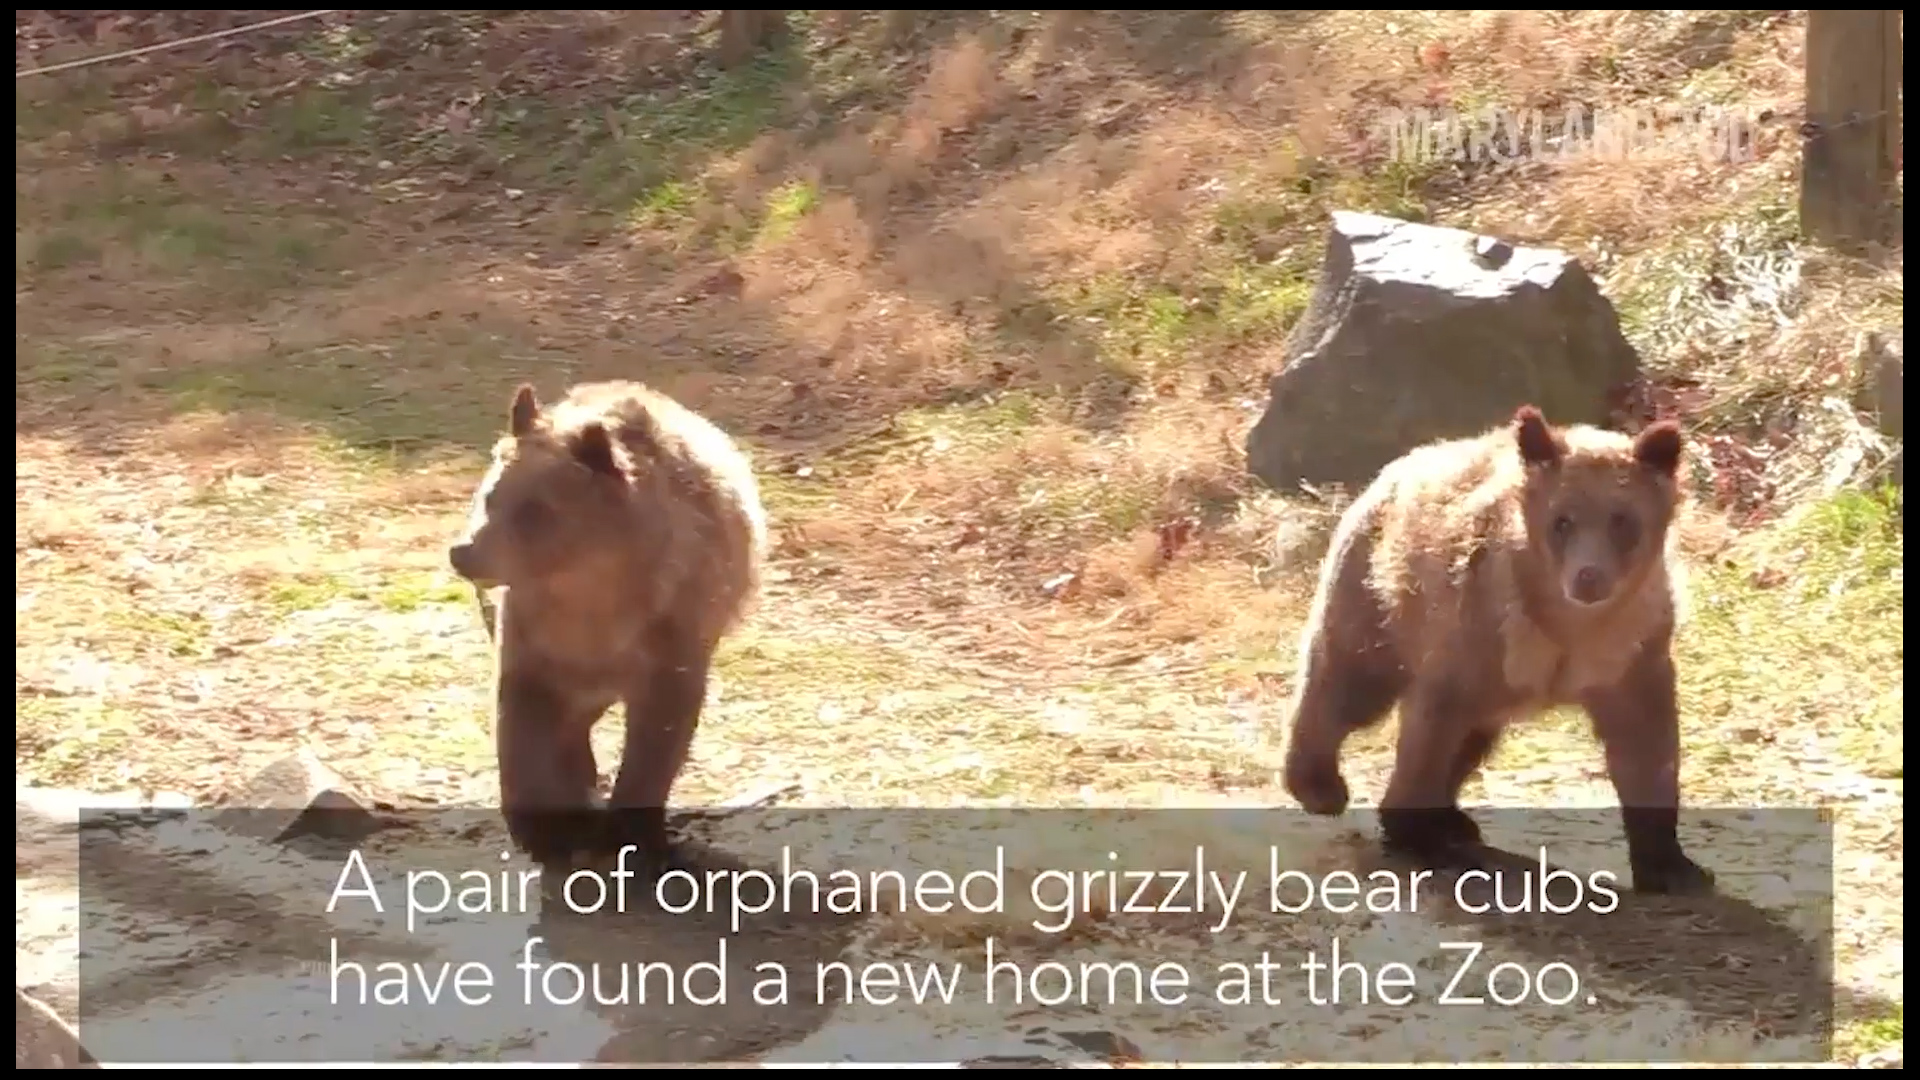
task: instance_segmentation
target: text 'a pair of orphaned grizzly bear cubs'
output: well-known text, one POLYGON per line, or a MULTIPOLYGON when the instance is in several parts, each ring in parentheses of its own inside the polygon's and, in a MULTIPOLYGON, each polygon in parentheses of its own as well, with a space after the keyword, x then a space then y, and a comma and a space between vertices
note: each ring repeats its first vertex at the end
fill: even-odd
MULTIPOLYGON (((1345 736, 1402 711, 1397 757, 1380 814, 1387 845, 1437 862, 1478 841, 1478 827, 1457 805, 1460 789, 1490 754, 1504 726, 1544 707, 1578 703, 1591 714, 1621 804, 1635 886, 1647 892, 1703 891, 1714 877, 1684 854, 1677 839, 1679 731, 1670 643, 1676 614, 1666 544, 1679 498, 1680 431, 1671 423, 1654 424, 1635 439, 1582 425, 1555 430, 1535 408, 1522 407, 1509 427, 1417 448, 1386 467, 1344 514, 1330 547, 1307 628, 1284 773, 1287 789, 1312 814, 1339 815, 1349 800, 1338 757, 1345 736)), ((529 385, 519 388, 464 536, 449 552, 454 570, 477 587, 496 648, 497 739, 503 808, 513 842, 541 862, 561 861, 633 841, 658 865, 671 857, 664 807, 691 748, 716 647, 755 602, 767 532, 751 466, 726 434, 697 414, 636 382, 582 384, 544 410, 529 385), (625 742, 607 816, 595 813, 597 772, 588 734, 614 701, 626 706, 625 742)))

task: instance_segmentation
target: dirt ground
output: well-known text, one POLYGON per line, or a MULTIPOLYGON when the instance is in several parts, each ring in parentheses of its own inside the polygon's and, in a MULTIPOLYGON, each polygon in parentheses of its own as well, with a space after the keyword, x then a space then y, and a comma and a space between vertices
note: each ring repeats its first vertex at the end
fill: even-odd
MULTIPOLYGON (((715 71, 706 12, 345 13, 134 60, 16 80, 16 764, 23 783, 225 800, 260 766, 303 744, 391 808, 482 808, 495 797, 485 634, 443 557, 515 383, 640 377, 710 414, 754 452, 778 539, 765 602, 725 651, 679 800, 693 806, 790 780, 807 807, 1278 806, 1274 751, 1306 598, 1337 502, 1272 496, 1246 479, 1240 444, 1313 280, 1328 207, 1381 210, 1561 246, 1591 261, 1648 363, 1647 401, 1687 419, 1701 462, 1690 619, 1679 647, 1692 805, 1829 807, 1835 822, 1837 1062, 1898 1060, 1903 1013, 1902 528, 1898 502, 1879 487, 1888 448, 1863 418, 1857 335, 1902 329, 1900 252, 1863 264, 1795 243, 1793 212, 1804 12, 796 12, 792 37, 745 69, 715 71), (1750 161, 1661 154, 1483 170, 1386 160, 1374 122, 1386 107, 1563 109, 1565 102, 1738 106, 1758 117, 1750 161)), ((1611 806, 1613 798, 1579 717, 1550 716, 1511 740, 1470 793, 1486 806, 1611 806)), ((17 70, 242 24, 271 12, 19 12, 17 70)), ((1675 973, 1724 968, 1724 940, 1651 927, 1675 973)), ((1347 766, 1361 803, 1380 792, 1391 730, 1357 741, 1347 766)), ((71 900, 63 875, 22 864, 22 920, 71 900)), ((54 956, 62 931, 22 924, 19 947, 54 956)), ((1763 1015, 1768 986, 1735 980, 1721 988, 1763 1015)))

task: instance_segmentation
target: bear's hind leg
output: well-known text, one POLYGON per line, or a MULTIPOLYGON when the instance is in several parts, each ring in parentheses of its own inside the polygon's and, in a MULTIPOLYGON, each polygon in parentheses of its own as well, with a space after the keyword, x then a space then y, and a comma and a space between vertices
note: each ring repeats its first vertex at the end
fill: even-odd
POLYGON ((1295 698, 1284 765, 1284 787, 1309 813, 1332 817, 1345 811, 1350 795, 1340 767, 1340 751, 1349 734, 1381 723, 1404 691, 1407 680, 1384 650, 1374 650, 1373 655, 1334 652, 1318 641, 1309 652, 1301 686, 1295 698))
POLYGON ((1382 722, 1408 686, 1405 667, 1388 630, 1390 615, 1367 582, 1372 550, 1372 501, 1364 497, 1344 515, 1324 562, 1311 615, 1302 636, 1297 690, 1292 702, 1283 772, 1285 789, 1311 814, 1331 817, 1344 812, 1351 797, 1340 766, 1340 750, 1349 735, 1382 722))

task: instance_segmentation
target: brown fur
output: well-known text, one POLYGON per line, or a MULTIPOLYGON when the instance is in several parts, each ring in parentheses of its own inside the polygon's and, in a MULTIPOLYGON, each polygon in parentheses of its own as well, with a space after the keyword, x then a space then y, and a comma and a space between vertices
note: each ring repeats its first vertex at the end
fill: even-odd
POLYGON ((509 428, 475 497, 467 531, 448 553, 453 568, 482 592, 499 598, 488 630, 496 636, 497 733, 503 806, 516 843, 543 858, 561 858, 592 844, 573 834, 580 822, 567 814, 592 809, 598 776, 589 740, 592 726, 615 701, 625 703, 626 740, 611 799, 614 810, 635 811, 636 838, 656 854, 665 851, 665 802, 691 748, 713 653, 756 602, 767 530, 751 465, 728 437, 706 420, 638 382, 605 382, 579 386, 544 410, 530 387, 520 387, 509 410, 509 428))
POLYGON ((1584 426, 1554 429, 1529 405, 1510 424, 1477 437, 1430 443, 1388 465, 1345 513, 1333 539, 1306 630, 1285 769, 1287 789, 1312 813, 1344 813, 1350 795, 1339 766, 1340 747, 1350 733, 1380 723, 1397 703, 1402 717, 1395 766, 1381 805, 1382 828, 1389 845, 1433 857, 1478 840, 1478 829, 1458 805, 1459 792, 1494 749, 1506 726, 1545 709, 1579 704, 1592 718, 1622 805, 1637 887, 1661 892, 1710 884, 1712 877, 1681 853, 1676 836, 1679 741, 1671 642, 1676 613, 1670 527, 1683 500, 1676 479, 1682 439, 1670 422, 1650 427, 1636 439, 1584 426))

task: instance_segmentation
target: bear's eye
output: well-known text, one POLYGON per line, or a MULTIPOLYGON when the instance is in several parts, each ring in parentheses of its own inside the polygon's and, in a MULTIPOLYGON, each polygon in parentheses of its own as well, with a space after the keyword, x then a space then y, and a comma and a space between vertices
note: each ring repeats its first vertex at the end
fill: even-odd
POLYGON ((1563 514, 1556 517, 1553 523, 1553 531, 1556 536, 1563 539, 1571 535, 1574 528, 1574 521, 1567 515, 1563 514))
POLYGON ((1638 522, 1632 515, 1622 511, 1615 511, 1609 517, 1609 528, 1615 547, 1623 553, 1631 550, 1638 542, 1640 531, 1638 522))
POLYGON ((516 528, 527 531, 538 531, 545 528, 551 518, 551 509, 543 500, 533 499, 521 503, 515 507, 512 513, 513 522, 516 528))

